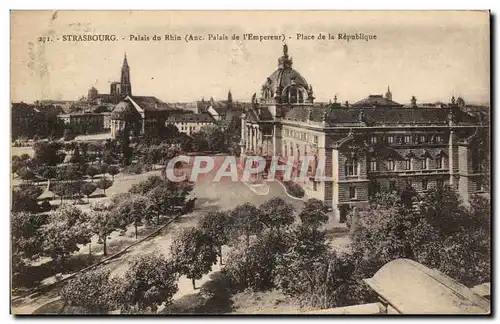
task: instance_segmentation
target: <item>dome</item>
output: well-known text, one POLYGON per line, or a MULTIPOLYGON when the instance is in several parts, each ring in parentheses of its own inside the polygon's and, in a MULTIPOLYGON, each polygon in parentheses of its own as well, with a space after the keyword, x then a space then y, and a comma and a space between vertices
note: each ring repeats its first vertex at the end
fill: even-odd
POLYGON ((281 68, 272 73, 266 82, 271 85, 273 91, 276 92, 277 88, 282 90, 289 86, 293 84, 299 85, 308 90, 308 85, 306 80, 300 74, 300 73, 290 67, 284 67, 286 68, 281 68))
POLYGON ((261 99, 265 102, 271 102, 275 99, 277 99, 278 103, 297 103, 312 102, 312 88, 301 74, 292 68, 293 63, 292 58, 288 56, 288 48, 286 44, 283 47, 283 55, 278 60, 278 69, 270 75, 262 86, 261 95, 261 99))
POLYGON ((116 104, 111 113, 111 119, 118 120, 135 120, 140 118, 140 115, 130 102, 125 100, 123 100, 116 104))

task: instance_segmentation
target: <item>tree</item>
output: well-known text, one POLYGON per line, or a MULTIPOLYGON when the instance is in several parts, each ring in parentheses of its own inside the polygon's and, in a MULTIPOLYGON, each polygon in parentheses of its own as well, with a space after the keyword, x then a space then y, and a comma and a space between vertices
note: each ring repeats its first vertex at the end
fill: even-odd
POLYGON ((135 184, 130 188, 129 192, 135 194, 142 194, 142 195, 146 194, 156 187, 164 184, 164 180, 162 180, 160 176, 152 175, 147 178, 147 179, 135 184))
POLYGON ((33 171, 32 171, 27 167, 22 167, 17 173, 20 178, 24 181, 31 181, 35 179, 35 175, 33 171))
POLYGON ((222 246, 229 243, 232 224, 231 221, 232 220, 226 212, 216 211, 218 212, 211 212, 207 214, 201 219, 200 224, 200 229, 207 235, 211 238, 213 244, 217 249, 219 255, 220 261, 220 265, 222 265, 222 246))
POLYGON ((94 183, 84 182, 81 188, 82 193, 88 198, 88 203, 89 201, 90 195, 97 189, 97 185, 94 183))
POLYGON ((37 202, 37 198, 42 194, 43 190, 42 188, 28 184, 26 185, 22 185, 17 188, 13 188, 12 193, 12 206, 11 208, 13 212, 19 212, 23 211, 35 213, 40 211, 40 209, 37 202))
POLYGON ((60 295, 65 306, 79 306, 84 308, 92 314, 104 314, 116 308, 115 301, 116 297, 113 295, 114 289, 110 289, 115 283, 110 277, 110 270, 97 269, 99 270, 91 270, 80 274, 66 283, 61 290, 60 295))
MULTIPOLYGON (((104 175, 108 172, 109 166, 107 163, 103 163, 100 165, 99 172, 100 174, 104 175)), ((114 181, 114 176, 113 179, 114 181)))
POLYGON ((45 179, 49 180, 55 178, 57 175, 57 171, 56 167, 52 166, 43 166, 38 169, 38 174, 45 179))
POLYGON ((150 221, 153 216, 153 210, 152 212, 153 205, 149 198, 144 196, 128 194, 126 199, 121 199, 115 206, 112 213, 115 213, 115 218, 120 221, 121 228, 125 228, 129 224, 134 224, 135 232, 135 237, 137 240, 137 232, 138 228, 142 223, 144 221, 150 221))
POLYGON ((253 205, 247 203, 238 206, 232 210, 230 214, 234 222, 233 235, 239 236, 243 235, 246 240, 247 249, 250 244, 250 236, 258 234, 262 230, 263 226, 259 210, 253 205))
POLYGON ((197 132, 192 134, 192 136, 191 149, 195 152, 204 152, 208 150, 209 150, 209 144, 205 133, 197 132))
POLYGON ((275 283, 277 287, 286 294, 297 298, 313 306, 324 308, 342 306, 355 303, 354 294, 350 290, 358 284, 354 275, 355 269, 355 262, 348 254, 338 255, 329 249, 324 230, 320 231, 317 227, 302 224, 293 228, 288 239, 287 251, 277 254, 275 283))
POLYGON ((327 209, 323 202, 319 200, 313 198, 308 200, 305 204, 303 210, 299 213, 299 217, 304 225, 314 227, 318 227, 328 221, 328 216, 326 213, 327 209))
POLYGON ((143 311, 150 310, 155 313, 157 309, 163 302, 167 306, 171 304, 173 295, 178 291, 177 280, 178 279, 173 264, 162 255, 157 253, 150 253, 152 254, 143 255, 136 257, 131 263, 123 278, 122 292, 119 299, 119 301, 123 312, 134 310, 143 311))
POLYGON ((92 166, 89 166, 86 171, 87 175, 90 177, 92 182, 93 182, 94 178, 99 172, 99 171, 96 167, 92 166))
POLYGON ((160 185, 155 187, 147 193, 147 197, 150 198, 154 205, 156 210, 160 213, 165 215, 169 213, 174 212, 179 209, 184 210, 186 204, 186 200, 188 196, 193 189, 193 184, 187 180, 182 182, 164 182, 160 185))
POLYGON ((193 289, 196 289, 195 284, 195 279, 201 279, 203 275, 209 273, 213 265, 217 260, 217 254, 213 246, 213 243, 210 236, 196 228, 185 228, 174 239, 171 246, 172 259, 178 272, 183 275, 192 280, 193 289))
POLYGON ((63 135, 64 141, 71 141, 75 139, 76 135, 77 135, 75 129, 74 131, 73 127, 67 127, 69 128, 65 128, 64 131, 63 135))
POLYGON ((261 218, 262 223, 271 229, 276 230, 278 235, 279 235, 281 228, 286 227, 290 225, 294 222, 294 208, 291 204, 287 204, 283 199, 279 197, 275 197, 270 199, 259 207, 261 218))
POLYGON ((68 206, 61 207, 49 215, 47 223, 41 227, 43 242, 42 246, 44 255, 52 257, 54 259, 64 259, 74 252, 79 250, 78 244, 86 244, 90 242, 91 233, 87 225, 88 219, 88 215, 75 207, 68 206))
POLYGON ((25 271, 26 260, 35 259, 41 254, 42 250, 41 248, 43 239, 40 233, 40 228, 46 223, 47 219, 45 215, 26 212, 13 212, 11 215, 11 229, 12 265, 13 282, 23 284, 22 280, 17 280, 25 271))
POLYGON ((112 165, 108 167, 107 172, 108 173, 112 176, 112 180, 114 181, 114 176, 118 174, 120 172, 120 168, 119 170, 118 166, 112 165))
MULTIPOLYGON (((266 229, 255 237, 251 239, 249 247, 245 243, 235 244, 233 249, 229 253, 223 272, 227 277, 232 287, 243 290, 249 288, 253 290, 266 290, 274 287, 274 279, 276 271, 276 263, 278 256, 286 251, 290 240, 287 231, 284 231, 281 236, 277 236, 270 229, 266 229)), ((243 241, 244 237, 239 239, 243 241)))
POLYGON ((61 144, 56 142, 36 142, 33 147, 34 151, 34 159, 38 165, 56 166, 57 164, 61 163, 64 157, 64 153, 60 152, 61 144))
POLYGON ((113 181, 108 179, 104 177, 102 178, 101 178, 97 184, 97 187, 103 190, 104 192, 104 194, 106 194, 106 190, 112 186, 113 185, 113 181))
POLYGON ((81 165, 85 163, 85 160, 80 151, 80 147, 78 144, 74 150, 69 162, 72 163, 79 165, 81 165))
POLYGON ((352 211, 354 224, 351 250, 356 258, 357 268, 363 269, 363 277, 370 277, 384 264, 396 258, 410 258, 431 268, 435 268, 459 281, 468 285, 479 284, 489 278, 489 268, 490 260, 489 255, 490 243, 489 220, 491 213, 486 201, 479 202, 474 201, 468 209, 462 205, 458 196, 451 187, 444 186, 429 190, 420 203, 413 207, 406 206, 398 196, 385 197, 381 195, 377 196, 367 209, 357 209, 352 211))
POLYGON ((118 228, 118 223, 112 212, 113 206, 99 203, 91 207, 92 212, 90 215, 89 223, 89 227, 92 232, 93 233, 98 236, 99 241, 103 243, 103 255, 107 257, 107 237, 114 231, 118 228))

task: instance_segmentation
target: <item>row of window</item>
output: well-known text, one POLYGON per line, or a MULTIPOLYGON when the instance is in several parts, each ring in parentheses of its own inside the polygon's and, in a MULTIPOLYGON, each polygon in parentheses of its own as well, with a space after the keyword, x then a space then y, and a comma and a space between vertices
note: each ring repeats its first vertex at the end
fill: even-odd
MULTIPOLYGON (((355 186, 351 186, 350 188, 349 186, 349 200, 353 200, 357 198, 357 189, 355 186)), ((421 190, 425 191, 429 189, 429 183, 427 179, 425 179, 421 181, 421 190)), ((476 185, 476 191, 485 191, 484 186, 482 182, 477 180, 476 185)), ((397 190, 396 185, 396 181, 389 181, 389 191, 393 191, 397 190)), ((441 188, 444 184, 444 180, 442 179, 437 179, 436 182, 436 186, 441 188)), ((409 180, 405 183, 407 187, 411 187, 413 184, 411 180, 409 180)))
MULTIPOLYGON (((345 176, 354 176, 358 175, 358 161, 355 159, 351 159, 346 162, 345 167, 345 176)), ((404 160, 403 170, 413 170, 414 159, 410 158, 404 160)), ((395 160, 390 159, 385 161, 387 170, 392 171, 396 170, 396 165, 395 160)), ((435 159, 435 169, 443 169, 444 163, 444 157, 439 157, 435 159)), ((421 169, 429 170, 430 162, 430 158, 425 158, 421 160, 421 169)), ((379 161, 371 160, 369 164, 370 171, 378 171, 379 161)))
POLYGON ((370 144, 377 144, 380 140, 380 142, 384 142, 384 141, 388 144, 398 143, 399 144, 410 144, 415 143, 413 144, 430 143, 443 143, 443 135, 402 135, 394 136, 396 135, 380 136, 372 135, 370 138, 370 144))
POLYGON ((318 144, 318 136, 314 135, 311 135, 306 132, 295 130, 288 129, 284 129, 284 136, 289 137, 297 139, 304 141, 311 141, 316 144, 318 144))

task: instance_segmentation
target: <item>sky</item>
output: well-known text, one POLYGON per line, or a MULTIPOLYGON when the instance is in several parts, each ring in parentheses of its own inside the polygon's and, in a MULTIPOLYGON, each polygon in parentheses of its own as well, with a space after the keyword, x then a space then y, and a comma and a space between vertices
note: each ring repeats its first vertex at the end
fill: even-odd
POLYGON ((277 60, 282 54, 283 40, 254 41, 230 39, 233 34, 284 35, 296 70, 313 86, 316 101, 328 101, 336 95, 341 102, 355 102, 371 94, 384 94, 389 84, 395 101, 406 105, 414 95, 419 102, 449 101, 452 96, 461 96, 469 103, 488 103, 490 96, 490 64, 489 17, 487 12, 473 11, 422 11, 418 12, 336 11, 277 12, 261 11, 218 12, 146 11, 12 11, 11 16, 11 101, 60 100, 75 100, 86 95, 89 88, 93 86, 101 93, 109 93, 109 83, 120 79, 120 71, 125 52, 129 63, 133 95, 153 95, 166 102, 182 102, 198 100, 202 98, 226 99, 228 90, 232 92, 234 100, 249 101, 253 93, 259 94, 261 86, 277 67, 277 60), (210 33, 228 36, 229 40, 175 41, 152 41, 154 35, 174 34, 183 37, 187 34, 206 36, 210 33), (377 40, 297 40, 298 33, 310 36, 360 33, 377 36, 377 40), (118 39, 113 42, 63 42, 63 35, 84 35, 101 34, 116 35, 118 39), (150 41, 130 41, 130 35, 148 37, 150 41), (50 36, 53 41, 44 43, 38 40, 41 36, 50 36))

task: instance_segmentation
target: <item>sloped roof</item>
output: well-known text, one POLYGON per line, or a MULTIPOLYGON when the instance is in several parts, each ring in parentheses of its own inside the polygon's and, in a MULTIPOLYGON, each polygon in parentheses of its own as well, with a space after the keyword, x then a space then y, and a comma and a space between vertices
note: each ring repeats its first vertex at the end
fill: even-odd
POLYGON ((490 310, 490 303, 465 286, 440 272, 409 259, 397 259, 386 264, 371 278, 363 280, 398 312, 403 314, 488 314, 490 310))
POLYGON ((354 107, 402 107, 402 105, 387 98, 386 98, 382 95, 369 95, 368 97, 361 100, 357 102, 352 105, 354 107))
POLYGON ((173 108, 169 107, 169 105, 155 97, 151 96, 130 96, 131 99, 140 106, 143 110, 148 111, 154 111, 173 110, 173 108))

